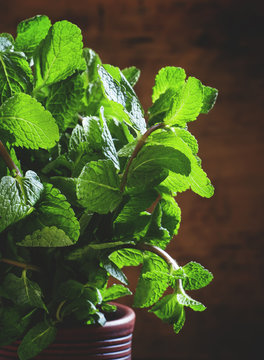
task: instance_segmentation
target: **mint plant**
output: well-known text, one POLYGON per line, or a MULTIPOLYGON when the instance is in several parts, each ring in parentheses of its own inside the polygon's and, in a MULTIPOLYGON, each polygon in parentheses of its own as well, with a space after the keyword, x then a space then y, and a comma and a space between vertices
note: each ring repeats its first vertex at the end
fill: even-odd
POLYGON ((186 307, 201 312, 206 306, 188 295, 186 291, 202 288, 212 281, 213 275, 196 261, 181 266, 164 250, 178 232, 181 219, 181 211, 175 199, 177 193, 190 189, 198 195, 209 198, 213 195, 214 188, 201 166, 196 138, 188 131, 188 123, 195 120, 199 114, 207 114, 214 104, 218 90, 204 85, 194 77, 186 77, 185 71, 178 67, 165 67, 157 74, 152 96, 153 104, 147 112, 147 119, 133 88, 141 73, 135 66, 123 69, 104 64, 93 50, 83 47, 81 31, 77 26, 67 21, 59 21, 52 25, 47 16, 38 16, 20 22, 15 40, 10 34, 0 34, 0 276, 0 347, 22 338, 17 354, 21 360, 31 359, 55 340, 57 327, 76 323, 82 325, 97 324, 104 325, 107 312, 115 311, 115 306, 108 302, 131 293, 123 267, 142 265, 134 298, 135 307, 146 307, 159 318, 172 325, 177 334, 184 324, 186 307), (111 286, 107 285, 110 275, 119 282, 111 286), (153 211, 147 211, 152 205, 153 211))

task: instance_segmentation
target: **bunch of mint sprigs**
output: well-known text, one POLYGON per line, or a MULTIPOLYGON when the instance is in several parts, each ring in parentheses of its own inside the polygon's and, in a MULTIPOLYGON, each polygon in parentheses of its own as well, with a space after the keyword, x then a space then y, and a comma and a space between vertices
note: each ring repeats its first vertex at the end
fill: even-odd
POLYGON ((177 193, 190 189, 199 195, 208 198, 213 195, 213 186, 201 166, 196 138, 188 131, 187 123, 195 120, 199 114, 206 114, 213 107, 217 94, 216 90, 203 84, 194 77, 186 77, 185 71, 178 67, 165 67, 157 74, 152 96, 153 104, 149 109, 146 123, 142 107, 133 89, 139 77, 139 70, 132 66, 121 71, 118 67, 102 64, 100 58, 93 50, 83 47, 81 31, 77 26, 67 21, 58 21, 52 25, 47 16, 37 16, 19 23, 15 40, 10 34, 0 34, 0 285, 0 346, 7 345, 18 339, 22 339, 18 352, 20 360, 31 359, 55 340, 57 325, 63 322, 85 324, 105 324, 105 313, 116 308, 108 302, 131 293, 122 267, 142 265, 134 299, 135 307, 151 307, 150 311, 172 325, 177 334, 185 322, 185 307, 202 312, 206 306, 188 296, 185 291, 197 289, 207 285, 212 279, 212 274, 198 263, 191 262, 181 268, 164 249, 178 232, 182 213, 175 199, 177 193), (120 283, 107 287, 109 276, 115 277, 120 283), (153 212, 147 211, 152 206, 153 212))

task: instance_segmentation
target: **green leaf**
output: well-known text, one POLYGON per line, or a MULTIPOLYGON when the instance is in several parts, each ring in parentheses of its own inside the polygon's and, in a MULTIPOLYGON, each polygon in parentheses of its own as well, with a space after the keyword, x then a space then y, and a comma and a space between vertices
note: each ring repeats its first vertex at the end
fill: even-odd
POLYGON ((190 188, 195 192, 201 196, 206 197, 210 197, 214 194, 214 189, 211 183, 206 174, 202 169, 199 161, 194 154, 198 149, 197 144, 194 137, 187 131, 183 129, 176 129, 163 130, 159 131, 149 137, 149 146, 154 146, 151 144, 159 144, 166 143, 167 146, 170 146, 177 150, 178 150, 185 154, 188 158, 190 162, 191 166, 191 170, 187 177, 175 172, 173 173, 170 172, 168 177, 160 184, 173 192, 181 192, 186 190, 190 188))
POLYGON ((79 222, 75 216, 70 204, 62 193, 50 184, 45 184, 43 193, 39 202, 35 206, 35 211, 26 220, 21 231, 21 235, 30 235, 18 244, 22 246, 61 246, 71 245, 78 240, 80 233, 80 227, 79 222), (49 239, 52 233, 55 237, 51 245, 49 239), (30 234, 34 234, 31 237, 30 234))
MULTIPOLYGON (((62 317, 69 317, 69 321, 73 322, 77 322, 79 324, 83 324, 87 322, 92 323, 96 323, 95 317, 96 319, 97 317, 98 311, 95 305, 90 301, 85 298, 85 297, 82 296, 75 299, 74 299, 70 302, 66 302, 62 309, 61 314, 62 317)), ((101 321, 100 317, 98 321, 101 321)))
POLYGON ((20 53, 6 51, 5 53, 0 53, 0 105, 6 101, 10 97, 20 92, 31 93, 33 85, 33 77, 31 69, 24 55, 20 53))
POLYGON ((103 301, 112 301, 119 298, 127 295, 131 295, 132 293, 129 289, 120 284, 115 284, 110 287, 102 291, 103 301))
POLYGON ((185 313, 184 306, 182 306, 181 313, 180 313, 178 318, 176 322, 173 324, 173 328, 175 333, 178 334, 184 325, 185 321, 185 313))
POLYGON ((118 158, 114 143, 110 132, 108 128, 106 120, 104 116, 103 107, 100 110, 100 119, 93 117, 89 118, 85 118, 83 122, 83 126, 86 140, 89 146, 93 151, 98 152, 102 152, 103 156, 107 159, 111 160, 118 171, 120 167, 118 158))
POLYGON ((113 277, 118 280, 122 283, 126 285, 128 285, 128 281, 126 276, 123 272, 116 264, 111 261, 107 259, 102 262, 102 267, 113 277))
POLYGON ((93 82, 97 80, 98 78, 98 65, 100 65, 102 64, 100 59, 97 53, 93 51, 94 50, 88 48, 84 48, 83 51, 83 55, 86 62, 87 70, 88 81, 91 82, 93 82))
POLYGON ((29 330, 23 339, 18 348, 18 355, 20 360, 27 360, 33 358, 50 345, 55 339, 57 330, 55 326, 43 321, 39 323, 29 330))
POLYGON ((25 273, 22 274, 22 277, 18 277, 12 273, 9 273, 5 278, 3 284, 3 288, 6 293, 8 297, 15 305, 23 307, 25 306, 41 308, 47 311, 47 309, 42 299, 42 293, 41 289, 37 283, 28 279, 25 273))
POLYGON ((1 336, 0 339, 0 346, 4 346, 9 345, 16 340, 22 337, 28 326, 31 320, 31 317, 34 310, 27 314, 26 314, 16 307, 6 306, 0 309, 0 332, 1 336))
POLYGON ((130 167, 128 175, 128 186, 136 186, 140 184, 141 186, 150 182, 154 177, 159 176, 163 169, 172 171, 181 175, 188 176, 191 170, 190 164, 189 160, 184 153, 176 149, 161 145, 153 145, 151 146, 144 146, 137 156, 133 161, 130 167))
POLYGON ((123 249, 114 251, 114 252, 109 255, 109 259, 116 264, 119 268, 123 268, 125 266, 139 266, 143 261, 143 256, 141 251, 137 249, 132 249, 126 248, 128 249, 123 249))
POLYGON ((150 311, 154 313, 157 317, 166 322, 170 324, 175 324, 181 316, 182 314, 183 305, 179 304, 178 300, 177 299, 177 294, 173 293, 165 296, 161 299, 152 307, 150 311))
POLYGON ((22 187, 27 200, 27 203, 33 207, 37 202, 39 200, 44 188, 43 184, 40 182, 40 178, 38 176, 34 171, 28 170, 25 175, 25 176, 21 178, 21 183, 20 183, 22 187))
POLYGON ((200 81, 193 77, 189 77, 186 83, 177 95, 170 110, 166 114, 164 119, 164 123, 168 125, 177 125, 184 126, 188 122, 196 120, 197 116, 200 114, 203 103, 203 87, 200 81))
POLYGON ((41 223, 47 225, 45 226, 50 226, 54 225, 63 230, 69 237, 73 242, 77 241, 79 237, 79 223, 72 208, 70 204, 65 197, 59 190, 55 188, 50 184, 45 184, 44 188, 44 192, 41 200, 36 209, 41 219, 41 223))
POLYGON ((153 92, 152 99, 154 103, 160 96, 162 94, 169 89, 173 89, 174 91, 178 91, 184 85, 186 76, 184 69, 183 69, 179 67, 172 67, 168 66, 161 69, 157 75, 155 80, 155 84, 153 88, 153 92))
POLYGON ((143 192, 139 192, 131 195, 128 200, 123 207, 115 221, 115 224, 119 223, 123 223, 126 224, 130 222, 136 221, 137 218, 139 214, 147 209, 154 203, 158 196, 158 194, 155 190, 151 189, 150 189, 143 192))
POLYGON ((71 279, 61 283, 57 289, 55 295, 54 294, 54 299, 58 302, 65 301, 63 300, 72 301, 81 297, 85 300, 89 300, 90 301, 94 304, 100 304, 102 301, 102 296, 100 291, 96 288, 85 285, 77 281, 71 279))
POLYGON ((42 148, 47 149, 53 147, 59 139, 59 135, 58 128, 54 120, 49 111, 45 110, 42 105, 33 98, 28 95, 21 93, 8 99, 0 108, 0 127, 8 131, 15 136, 15 141, 14 145, 34 149, 42 148))
POLYGON ((167 229, 163 227, 162 220, 162 209, 160 203, 158 203, 155 208, 151 216, 151 220, 147 231, 144 237, 144 241, 155 246, 157 246, 161 248, 161 249, 165 249, 171 239, 171 235, 167 229))
POLYGON ((126 68, 122 70, 122 72, 125 77, 132 87, 136 84, 140 76, 140 70, 135 67, 136 66, 132 66, 127 68, 126 68))
POLYGON ((83 47, 81 31, 77 26, 65 20, 55 23, 49 30, 48 34, 45 39, 41 43, 37 51, 34 55, 35 71, 36 83, 35 92, 45 85, 49 85, 65 79, 74 73, 81 63, 82 59, 82 47, 83 47))
POLYGON ((207 86, 203 86, 203 104, 202 106, 201 113, 206 114, 212 109, 216 101, 218 94, 218 93, 217 89, 207 86))
POLYGON ((202 303, 197 301, 193 299, 184 292, 183 289, 182 289, 180 293, 177 294, 177 300, 180 304, 190 308, 195 311, 204 311, 206 308, 202 303))
POLYGON ((7 33, 0 33, 0 52, 3 52, 10 51, 14 50, 14 40, 12 35, 7 33))
POLYGON ((183 284, 183 288, 186 290, 192 290, 199 289, 206 286, 211 282, 213 278, 213 274, 206 269, 201 265, 198 263, 194 262, 190 262, 184 266, 183 265, 183 269, 185 276, 182 282, 183 284))
POLYGON ((48 97, 46 101, 46 109, 49 110, 55 119, 60 130, 62 132, 66 130, 69 127, 73 128, 77 124, 78 118, 78 112, 84 92, 83 83, 83 78, 78 74, 74 74, 74 75, 65 80, 57 83, 50 86, 49 93, 48 97))
POLYGON ((107 72, 104 67, 100 66, 98 70, 100 78, 102 82, 106 96, 108 99, 113 101, 122 105, 129 116, 130 117, 130 121, 134 128, 142 133, 146 132, 146 124, 143 115, 143 111, 138 99, 133 89, 129 83, 119 69, 112 67, 107 69, 107 72), (108 72, 110 69, 111 73, 108 72))
POLYGON ((68 202, 73 206, 78 204, 76 193, 76 188, 77 180, 76 178, 72 178, 60 176, 55 176, 50 178, 50 182, 58 189, 59 189, 61 193, 65 196, 68 202))
POLYGON ((157 122, 162 122, 166 114, 172 107, 175 100, 176 96, 174 89, 169 89, 162 93, 152 106, 149 109, 149 124, 152 125, 157 122))
POLYGON ((63 230, 59 229, 54 226, 50 226, 52 227, 45 227, 40 230, 37 230, 30 235, 28 235, 19 243, 16 244, 18 245, 28 247, 62 247, 74 245, 71 239, 67 236, 63 230))
POLYGON ((168 266, 165 261, 155 254, 147 252, 144 257, 143 266, 141 271, 141 275, 138 282, 134 298, 134 306, 142 308, 151 306, 158 301, 168 287, 168 279, 166 275, 162 281, 161 278, 152 280, 144 279, 143 274, 153 271, 157 271, 161 273, 168 273, 168 266))
POLYGON ((122 198, 122 194, 119 188, 120 182, 113 163, 109 160, 100 160, 96 162, 92 161, 84 167, 77 181, 77 197, 80 204, 91 211, 105 214, 114 210, 120 202, 122 198))
POLYGON ((20 220, 29 214, 33 210, 32 207, 39 198, 42 191, 42 185, 34 172, 30 171, 26 173, 25 178, 17 177, 17 180, 10 176, 6 176, 1 179, 0 186, 0 232, 10 225, 20 220))
POLYGON ((173 197, 163 194, 162 197, 161 201, 162 217, 161 222, 163 227, 168 230, 171 237, 175 235, 177 235, 181 220, 181 210, 180 208, 173 197))
POLYGON ((145 233, 148 225, 151 219, 150 214, 144 210, 148 208, 154 203, 158 195, 156 191, 151 189, 146 191, 142 192, 142 188, 141 191, 130 196, 120 212, 114 222, 114 237, 125 239, 130 238, 139 240, 145 233))
POLYGON ((51 25, 51 23, 48 17, 44 15, 37 15, 37 16, 24 20, 18 24, 17 31, 17 36, 15 42, 15 50, 24 52, 29 58, 32 57, 35 50, 40 43, 46 36, 51 25))

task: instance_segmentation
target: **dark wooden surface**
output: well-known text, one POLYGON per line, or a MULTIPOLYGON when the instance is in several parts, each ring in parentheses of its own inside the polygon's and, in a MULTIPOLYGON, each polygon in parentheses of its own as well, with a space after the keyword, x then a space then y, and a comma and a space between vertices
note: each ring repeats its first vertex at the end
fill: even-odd
MULTIPOLYGON (((38 14, 48 14, 53 21, 67 19, 82 27, 86 45, 97 51, 105 62, 122 67, 137 65, 143 73, 136 90, 145 108, 149 106, 154 77, 159 68, 166 65, 183 66, 188 74, 200 78, 203 83, 218 88, 220 93, 215 109, 208 116, 201 116, 198 122, 191 124, 190 129, 198 139, 200 144, 199 154, 203 160, 203 165, 216 187, 216 193, 212 199, 203 199, 189 192, 177 196, 182 210, 182 225, 178 236, 170 247, 172 254, 183 264, 191 260, 196 260, 213 271, 215 279, 211 286, 193 294, 209 307, 204 313, 187 312, 187 322, 181 334, 175 336, 169 326, 160 323, 155 317, 143 310, 138 310, 134 344, 134 359, 226 360, 243 359, 256 359, 258 351, 262 347, 264 302, 263 279, 263 237, 264 233, 263 218, 263 117, 262 113, 263 101, 263 3, 231 0, 166 0, 130 0, 88 1, 83 0, 31 1, 0 0, 0 31, 15 33, 16 24, 23 19, 38 14)), ((133 288, 136 271, 130 270, 129 275, 133 288)), ((131 304, 131 300, 127 298, 124 302, 131 304)))

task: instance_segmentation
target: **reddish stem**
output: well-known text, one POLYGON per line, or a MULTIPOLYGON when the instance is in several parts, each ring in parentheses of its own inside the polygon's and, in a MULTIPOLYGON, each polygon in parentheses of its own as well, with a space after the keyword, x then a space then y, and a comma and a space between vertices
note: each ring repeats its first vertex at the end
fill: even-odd
POLYGON ((15 171, 17 175, 21 177, 22 176, 18 168, 15 164, 2 142, 0 139, 0 155, 6 164, 10 171, 11 172, 15 171))

